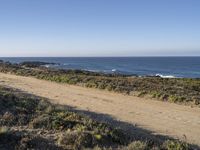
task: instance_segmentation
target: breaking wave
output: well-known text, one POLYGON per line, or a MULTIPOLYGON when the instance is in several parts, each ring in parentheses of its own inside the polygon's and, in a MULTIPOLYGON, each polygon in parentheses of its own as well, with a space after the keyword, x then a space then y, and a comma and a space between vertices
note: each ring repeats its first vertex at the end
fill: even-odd
POLYGON ((172 75, 167 75, 157 74, 154 76, 164 78, 176 78, 176 77, 172 75))

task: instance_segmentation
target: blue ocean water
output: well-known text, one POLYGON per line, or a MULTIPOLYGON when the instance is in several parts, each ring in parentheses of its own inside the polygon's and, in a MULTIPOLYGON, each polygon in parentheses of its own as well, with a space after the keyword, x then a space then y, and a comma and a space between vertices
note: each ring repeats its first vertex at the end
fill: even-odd
POLYGON ((140 76, 149 75, 154 75, 159 74, 164 76, 185 77, 196 78, 200 78, 200 57, 17 57, 13 58, 0 58, 0 59, 5 61, 9 61, 13 63, 19 63, 25 61, 36 61, 49 62, 58 63, 59 65, 46 66, 48 67, 52 67, 66 69, 79 69, 93 71, 109 73, 116 72, 130 75, 133 74, 142 75, 140 76))

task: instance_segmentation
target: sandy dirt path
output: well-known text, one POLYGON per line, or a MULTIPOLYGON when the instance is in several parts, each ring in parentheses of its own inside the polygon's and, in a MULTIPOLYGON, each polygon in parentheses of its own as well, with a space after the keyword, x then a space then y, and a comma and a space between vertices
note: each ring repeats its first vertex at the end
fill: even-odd
POLYGON ((0 85, 4 85, 16 88, 38 96, 46 97, 55 103, 63 104, 71 106, 83 110, 110 115, 118 120, 129 123, 134 125, 137 124, 137 127, 149 130, 157 134, 167 135, 174 138, 178 138, 184 140, 186 136, 186 138, 189 143, 200 145, 200 108, 192 108, 188 106, 183 106, 160 101, 148 100, 144 98, 141 98, 114 93, 95 89, 90 89, 76 86, 60 84, 52 82, 37 79, 29 77, 23 77, 19 76, 0 73, 0 85))

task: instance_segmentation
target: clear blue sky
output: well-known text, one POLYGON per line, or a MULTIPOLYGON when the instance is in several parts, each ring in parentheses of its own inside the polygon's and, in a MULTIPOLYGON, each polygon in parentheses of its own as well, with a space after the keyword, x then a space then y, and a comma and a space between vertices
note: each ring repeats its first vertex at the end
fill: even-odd
POLYGON ((0 56, 141 56, 174 55, 200 55, 200 0, 0 0, 0 56))

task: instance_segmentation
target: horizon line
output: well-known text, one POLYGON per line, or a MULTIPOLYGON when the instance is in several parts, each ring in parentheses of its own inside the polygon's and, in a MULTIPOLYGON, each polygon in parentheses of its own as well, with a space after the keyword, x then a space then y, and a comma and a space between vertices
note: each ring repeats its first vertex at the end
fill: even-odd
POLYGON ((163 56, 164 55, 159 55, 153 56, 155 55, 149 56, 145 56, 139 55, 141 56, 0 56, 0 58, 104 58, 102 57, 112 58, 117 57, 115 58, 122 57, 126 58, 131 57, 200 57, 200 55, 176 55, 178 56, 174 55, 176 56, 169 55, 163 56))

